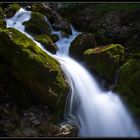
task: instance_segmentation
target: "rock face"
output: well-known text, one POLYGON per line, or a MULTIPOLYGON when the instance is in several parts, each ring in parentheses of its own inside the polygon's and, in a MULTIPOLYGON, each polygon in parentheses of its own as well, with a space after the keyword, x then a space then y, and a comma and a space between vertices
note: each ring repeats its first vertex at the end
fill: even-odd
POLYGON ((139 109, 140 103, 140 93, 139 95, 140 87, 139 85, 140 81, 140 55, 137 55, 137 54, 130 59, 125 63, 124 64, 120 69, 120 72, 117 84, 115 88, 113 89, 116 91, 121 95, 122 95, 129 106, 135 115, 136 115, 140 116, 140 107, 139 109))
POLYGON ((124 50, 123 46, 119 44, 110 44, 110 45, 99 47, 97 47, 93 49, 89 49, 84 52, 84 59, 87 64, 91 70, 91 71, 95 70, 99 75, 104 77, 105 78, 109 80, 112 80, 115 74, 117 69, 118 69, 120 65, 123 60, 124 50))
POLYGON ((35 36, 35 40, 41 43, 46 49, 47 50, 52 53, 55 54, 57 50, 57 47, 53 42, 49 36, 45 34, 43 34, 35 36))
POLYGON ((76 37, 72 43, 71 43, 69 51, 71 57, 72 57, 78 60, 83 60, 83 52, 88 49, 90 48, 94 48, 96 46, 96 42, 94 38, 94 35, 90 33, 84 33, 76 37))
MULTIPOLYGON (((64 109, 65 105, 66 98, 68 90, 68 86, 62 75, 62 72, 60 71, 60 67, 57 61, 51 57, 49 56, 38 47, 33 41, 23 34, 15 29, 11 28, 9 28, 4 30, 0 30, 0 55, 4 61, 6 66, 10 69, 11 74, 24 85, 38 98, 49 106, 53 108, 54 108, 57 113, 62 113, 64 109)), ((17 94, 16 96, 20 98, 19 94, 22 94, 20 93, 15 93, 17 94)))
POLYGON ((46 21, 45 16, 40 13, 36 12, 33 12, 32 11, 30 20, 23 23, 25 26, 25 30, 30 33, 34 35, 45 34, 50 35, 50 34, 52 30, 48 22, 46 21))

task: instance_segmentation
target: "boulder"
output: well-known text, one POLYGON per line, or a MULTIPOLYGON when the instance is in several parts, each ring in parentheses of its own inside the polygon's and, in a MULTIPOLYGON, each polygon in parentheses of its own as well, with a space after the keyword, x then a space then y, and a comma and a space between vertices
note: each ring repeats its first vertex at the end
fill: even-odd
POLYGON ((0 18, 2 21, 5 17, 5 14, 3 9, 0 7, 0 18))
POLYGON ((71 57, 75 58, 76 59, 81 61, 82 59, 83 61, 83 53, 84 51, 89 49, 90 48, 94 48, 96 46, 96 42, 94 38, 94 35, 90 33, 84 33, 79 35, 78 35, 71 44, 70 47, 69 52, 71 57))
POLYGON ((18 10, 20 9, 20 5, 16 3, 12 3, 14 4, 9 4, 8 8, 5 10, 6 17, 9 18, 13 17, 18 10))
MULTIPOLYGON (((58 62, 43 51, 29 38, 25 35, 19 31, 13 28, 9 28, 4 30, 0 30, 0 55, 3 59, 5 63, 5 65, 9 68, 12 75, 18 80, 26 86, 33 94, 35 96, 49 106, 53 108, 56 113, 63 113, 65 107, 65 103, 68 91, 68 85, 64 79, 62 71, 60 70, 60 66, 58 62)), ((23 96, 19 96, 20 92, 17 92, 17 97, 21 98, 23 96)))
POLYGON ((0 19, 0 28, 2 29, 6 28, 6 22, 5 21, 0 19))
POLYGON ((57 49, 57 47, 53 42, 49 36, 45 34, 43 34, 35 36, 35 40, 41 43, 45 48, 45 49, 54 54, 56 53, 57 49))
POLYGON ((50 36, 53 42, 55 43, 59 40, 59 36, 55 34, 51 34, 50 36))
POLYGON ((32 4, 31 8, 29 8, 33 11, 38 12, 42 14, 47 17, 47 18, 52 25, 53 29, 57 31, 60 30, 65 33, 69 35, 70 34, 72 34, 72 29, 71 31, 70 23, 65 20, 55 11, 54 12, 54 8, 53 10, 48 3, 44 2, 45 3, 36 3, 32 4))
POLYGON ((50 8, 46 2, 42 2, 44 3, 33 3, 30 8, 29 10, 33 11, 38 12, 44 15, 49 19, 52 17, 54 11, 50 8))
POLYGON ((135 54, 132 58, 128 59, 128 60, 120 69, 120 71, 116 86, 114 87, 114 91, 115 91, 123 97, 126 102, 126 103, 134 114, 134 115, 139 116, 140 116, 140 107, 139 109, 140 103, 140 93, 139 95, 140 87, 139 85, 140 81, 140 56, 139 54, 135 54))
POLYGON ((122 45, 118 44, 109 44, 111 45, 97 47, 93 49, 89 49, 84 52, 84 59, 88 66, 91 71, 95 70, 99 75, 109 80, 113 80, 116 73, 116 71, 120 66, 123 61, 124 57, 124 47, 122 45))
POLYGON ((23 24, 25 25, 25 30, 33 35, 45 34, 50 35, 52 31, 52 30, 49 24, 45 18, 45 17, 44 15, 37 12, 31 12, 31 16, 29 20, 24 22, 23 24))

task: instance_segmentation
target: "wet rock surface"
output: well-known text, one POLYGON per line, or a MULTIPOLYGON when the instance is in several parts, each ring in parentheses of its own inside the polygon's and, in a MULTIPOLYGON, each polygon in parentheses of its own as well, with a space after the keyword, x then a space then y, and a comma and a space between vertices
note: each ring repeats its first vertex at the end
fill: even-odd
POLYGON ((41 103, 37 105, 35 105, 25 110, 19 110, 16 106, 11 100, 9 96, 10 95, 7 95, 7 99, 10 99, 11 102, 9 102, 9 101, 2 104, 1 102, 0 107, 0 136, 3 137, 41 137, 49 137, 47 136, 54 137, 71 137, 76 136, 76 127, 72 125, 68 124, 63 124, 62 126, 58 124, 56 124, 54 117, 54 115, 50 109, 45 105, 41 103))

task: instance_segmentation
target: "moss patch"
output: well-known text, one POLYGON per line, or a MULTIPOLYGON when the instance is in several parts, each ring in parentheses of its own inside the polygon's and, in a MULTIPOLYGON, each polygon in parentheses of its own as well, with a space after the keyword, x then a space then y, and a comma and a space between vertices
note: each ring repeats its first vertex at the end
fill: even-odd
POLYGON ((30 39, 25 35, 17 30, 12 28, 8 28, 10 29, 1 30, 0 33, 0 56, 2 56, 11 71, 12 75, 13 75, 26 86, 41 100, 49 106, 53 108, 57 112, 61 112, 61 114, 64 110, 67 92, 68 90, 68 86, 63 77, 61 72, 60 67, 57 61, 48 55, 43 51, 30 39), (57 102, 60 101, 59 103, 57 102))
POLYGON ((123 95, 126 100, 128 104, 131 108, 132 110, 135 114, 136 115, 140 115, 140 108, 139 110, 140 102, 140 93, 139 95, 140 87, 139 85, 140 81, 140 57, 136 57, 138 58, 132 58, 130 59, 121 67, 117 85, 114 89, 116 91, 120 94, 123 95))
POLYGON ((6 17, 9 18, 13 17, 18 10, 20 9, 20 5, 17 3, 13 3, 12 5, 11 3, 5 11, 6 17))
POLYGON ((57 49, 56 45, 55 45, 49 36, 45 34, 43 34, 35 36, 35 40, 41 43, 46 49, 47 50, 54 54, 56 53, 57 49))
POLYGON ((116 70, 118 69, 120 65, 123 60, 124 50, 123 46, 119 44, 110 44, 110 45, 99 47, 97 47, 93 49, 88 49, 88 50, 84 52, 84 58, 90 69, 95 70, 99 73, 99 75, 104 77, 110 80, 112 80, 114 78, 116 70))
POLYGON ((52 30, 48 23, 47 22, 44 15, 40 13, 36 12, 32 12, 31 15, 31 16, 30 20, 23 23, 25 26, 25 30, 30 33, 34 35, 45 34, 51 35, 50 34, 52 30))

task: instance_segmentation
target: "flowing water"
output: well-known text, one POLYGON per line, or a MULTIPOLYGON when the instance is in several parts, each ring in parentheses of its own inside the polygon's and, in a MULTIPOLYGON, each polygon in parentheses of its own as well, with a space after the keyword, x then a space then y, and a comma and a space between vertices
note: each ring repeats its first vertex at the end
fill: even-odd
POLYGON ((78 125, 79 130, 78 135, 80 137, 139 137, 139 131, 134 123, 130 114, 122 102, 119 96, 111 91, 107 92, 102 91, 98 85, 97 81, 90 74, 84 67, 74 60, 69 56, 69 48, 70 44, 76 36, 81 33, 75 31, 72 26, 72 35, 69 36, 69 38, 61 37, 61 33, 53 31, 52 33, 59 35, 59 39, 56 43, 58 50, 56 55, 52 55, 52 54, 45 50, 41 44, 35 41, 33 37, 24 31, 24 27, 21 23, 30 19, 30 11, 26 11, 21 8, 15 15, 15 16, 9 19, 6 19, 7 27, 12 27, 17 29, 24 33, 34 41, 41 48, 47 53, 53 57, 58 60, 69 81, 71 87, 71 91, 68 96, 67 106, 66 110, 65 117, 74 122, 78 125))

